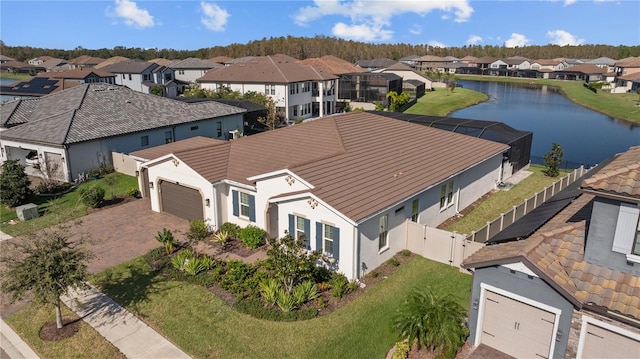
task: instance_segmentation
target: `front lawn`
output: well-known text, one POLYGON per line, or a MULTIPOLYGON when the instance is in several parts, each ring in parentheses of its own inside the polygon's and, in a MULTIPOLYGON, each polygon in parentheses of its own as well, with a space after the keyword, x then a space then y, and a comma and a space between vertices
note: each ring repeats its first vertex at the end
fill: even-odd
POLYGON ((27 202, 36 204, 40 213, 40 217, 27 221, 10 224, 9 221, 18 219, 15 210, 9 209, 5 206, 0 206, 0 230, 3 232, 13 236, 17 236, 29 233, 57 224, 81 217, 87 214, 87 207, 80 200, 79 193, 81 189, 99 186, 105 189, 105 199, 108 200, 114 197, 121 197, 126 195, 128 190, 138 187, 137 178, 117 172, 109 175, 115 177, 115 183, 112 187, 107 184, 104 177, 96 180, 89 180, 79 185, 68 193, 58 196, 52 197, 32 195, 27 202))
POLYGON ((416 104, 407 109, 404 113, 434 116, 446 116, 452 112, 460 109, 475 105, 488 100, 488 96, 483 93, 457 87, 453 92, 445 88, 438 88, 434 91, 426 92, 424 96, 419 99, 416 104))
POLYGON ((396 334, 391 326, 391 319, 398 307, 412 291, 429 286, 457 296, 462 307, 467 308, 470 300, 471 276, 461 273, 455 268, 416 256, 412 260, 400 266, 397 272, 373 286, 358 298, 330 314, 309 320, 296 322, 276 322, 254 318, 236 311, 217 296, 203 287, 187 283, 167 280, 156 274, 142 257, 107 270, 93 277, 92 283, 99 284, 103 292, 133 312, 159 332, 195 358, 210 358, 214 357, 237 358, 383 358, 396 341, 396 334))

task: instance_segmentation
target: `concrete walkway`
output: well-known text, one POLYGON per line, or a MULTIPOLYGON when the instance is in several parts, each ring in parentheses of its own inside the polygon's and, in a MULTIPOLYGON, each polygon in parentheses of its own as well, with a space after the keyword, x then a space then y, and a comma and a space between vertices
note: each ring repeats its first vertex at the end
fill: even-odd
MULTIPOLYGON (((10 358, 13 359, 25 359, 40 358, 22 339, 13 329, 2 320, 0 318, 0 350, 10 358)), ((5 359, 5 355, 0 356, 5 359)))
POLYGON ((87 290, 72 290, 70 295, 62 298, 63 302, 74 311, 87 323, 122 352, 128 358, 150 358, 166 358, 177 359, 190 357, 150 327, 91 285, 87 290))

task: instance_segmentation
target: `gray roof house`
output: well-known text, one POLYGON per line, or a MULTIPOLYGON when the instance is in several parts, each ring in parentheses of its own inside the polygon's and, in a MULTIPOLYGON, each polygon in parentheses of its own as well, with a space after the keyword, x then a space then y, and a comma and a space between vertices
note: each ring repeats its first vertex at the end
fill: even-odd
POLYGON ((159 86, 163 88, 163 96, 168 97, 176 97, 178 93, 177 85, 174 81, 174 74, 172 69, 152 62, 137 60, 126 60, 102 67, 102 70, 116 74, 116 84, 124 86, 143 93, 150 93, 154 87, 159 86))
POLYGON ((225 65, 218 63, 196 58, 189 58, 172 63, 168 66, 175 71, 175 79, 187 83, 194 83, 199 78, 205 75, 209 70, 224 67, 225 65))
POLYGON ((243 227, 252 224, 266 229, 271 237, 282 237, 286 232, 296 236, 305 234, 307 249, 322 251, 328 268, 344 273, 350 279, 358 278, 383 263, 405 247, 407 221, 414 221, 423 225, 436 226, 495 187, 508 145, 364 112, 351 112, 322 118, 225 142, 217 141, 191 146, 191 142, 203 143, 202 139, 187 139, 178 147, 178 143, 135 152, 130 155, 149 160, 140 164, 139 183, 141 192, 149 196, 152 210, 172 213, 186 219, 203 219, 216 230, 225 222, 235 223, 243 227), (388 134, 402 134, 402 141, 388 134))
POLYGON ((125 153, 196 136, 203 136, 225 140, 224 134, 243 127, 243 114, 246 110, 216 102, 185 103, 167 98, 137 92, 124 87, 101 83, 81 85, 38 98, 12 101, 1 105, 1 124, 4 128, 0 142, 2 161, 17 159, 25 166, 25 156, 32 151, 36 151, 42 164, 57 163, 58 172, 49 175, 64 181, 74 181, 78 174, 100 166, 112 163, 112 151, 125 153))
POLYGON ((476 346, 485 346, 517 358, 640 358, 640 147, 633 147, 603 163, 580 182, 576 197, 532 234, 484 247, 465 260, 462 266, 474 272, 468 323, 470 331, 469 341, 476 346))

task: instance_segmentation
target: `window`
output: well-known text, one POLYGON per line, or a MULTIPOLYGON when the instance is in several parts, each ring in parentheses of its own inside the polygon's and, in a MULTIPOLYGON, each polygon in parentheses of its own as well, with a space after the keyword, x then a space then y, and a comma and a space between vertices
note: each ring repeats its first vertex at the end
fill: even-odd
POLYGON ((190 129, 192 131, 198 130, 199 127, 197 126, 191 126, 190 129))
POLYGON ((295 238, 299 240, 303 239, 305 247, 305 248, 309 248, 310 238, 308 238, 308 234, 307 223, 309 221, 302 217, 296 216, 295 219, 296 219, 295 228, 295 238))
POLYGON ((624 202, 620 204, 613 242, 612 251, 627 255, 627 260, 635 262, 640 262, 640 206, 624 202))
POLYGON ((132 78, 132 75, 130 74, 128 74, 128 78, 131 82, 132 78))
POLYGON ((143 74, 143 80, 145 81, 149 81, 151 78, 150 74, 143 74))
POLYGON ((330 257, 334 257, 334 239, 335 227, 324 223, 323 238, 323 254, 330 257))
POLYGON ((418 222, 419 210, 419 199, 415 199, 412 203, 412 210, 411 221, 416 222, 418 222))
POLYGON ((266 84, 265 87, 265 95, 275 95, 275 85, 273 84, 266 84))
POLYGON ((382 250, 388 247, 388 215, 384 215, 380 217, 379 223, 380 227, 379 236, 379 250, 382 250))
POLYGON ((289 87, 289 94, 291 95, 295 94, 295 88, 294 84, 290 84, 289 87))
POLYGON ((397 208, 394 213, 396 214, 394 215, 398 215, 401 214, 404 210, 404 206, 397 208))
POLYGON ((240 215, 244 217, 250 217, 250 209, 249 194, 240 191, 239 195, 240 215))
POLYGON ((149 145, 149 139, 147 135, 143 136, 141 136, 141 146, 145 146, 149 145))
POLYGON ((446 183, 441 186, 440 208, 440 210, 444 209, 453 204, 453 196, 454 182, 453 180, 448 182, 448 184, 446 183))
POLYGON ((180 75, 184 75, 185 74, 184 70, 179 70, 178 72, 180 75))
POLYGON ((294 117, 298 116, 298 106, 293 106, 293 115, 294 117))
POLYGON ((125 79, 125 74, 122 74, 122 79, 125 79))
POLYGON ((640 257, 640 217, 639 219, 636 227, 636 231, 634 241, 634 246, 632 252, 633 255, 639 255, 640 257))
POLYGON ((221 121, 217 121, 216 124, 216 131, 217 137, 221 137, 222 135, 222 123, 221 121))
POLYGON ((173 142, 172 131, 165 131, 165 143, 168 143, 166 144, 173 142))

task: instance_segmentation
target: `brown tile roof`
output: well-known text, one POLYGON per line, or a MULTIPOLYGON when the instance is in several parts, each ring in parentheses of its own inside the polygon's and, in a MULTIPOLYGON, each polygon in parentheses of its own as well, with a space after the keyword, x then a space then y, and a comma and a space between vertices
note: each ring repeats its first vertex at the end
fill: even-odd
POLYGON ((325 80, 338 78, 337 76, 325 71, 317 69, 312 66, 303 65, 296 62, 298 60, 291 61, 284 55, 273 55, 275 56, 256 57, 246 62, 238 63, 225 67, 208 71, 205 75, 196 81, 201 82, 243 83, 267 83, 282 84, 313 80, 325 80))
POLYGON ((603 68, 600 67, 593 64, 581 64, 575 66, 563 69, 562 72, 579 72, 585 74, 603 74, 607 73, 607 69, 603 68))
POLYGON ((636 73, 629 74, 621 76, 618 77, 618 79, 629 81, 631 81, 640 80, 640 72, 636 72, 636 73))
POLYGON ((539 64, 543 66, 554 66, 560 64, 565 59, 537 59, 530 62, 539 64))
POLYGON ((615 62, 615 66, 619 67, 623 67, 627 68, 632 67, 640 67, 640 57, 629 57, 617 61, 615 62))
POLYGON ((640 200, 640 146, 636 146, 623 153, 616 156, 615 159, 604 167, 593 176, 583 181, 581 185, 581 189, 591 192, 596 192, 600 194, 610 194, 632 198, 636 200, 640 200))
POLYGON ((367 72, 367 70, 357 66, 347 61, 331 55, 327 55, 320 58, 308 58, 304 60, 299 60, 298 63, 305 65, 313 66, 314 68, 336 75, 338 75, 350 73, 367 72))
POLYGON ((97 65, 104 61, 105 61, 105 59, 96 57, 92 57, 87 55, 83 55, 81 56, 80 56, 70 60, 69 62, 73 64, 80 65, 97 65))
POLYGON ((98 76, 104 78, 117 76, 110 72, 95 68, 78 68, 76 69, 61 71, 53 71, 39 74, 38 76, 42 77, 46 77, 56 79, 74 79, 76 80, 85 79, 92 73, 98 76))
POLYGON ((424 55, 426 56, 419 57, 413 60, 416 62, 446 62, 449 61, 444 58, 439 56, 429 55, 424 55))
POLYGON ((393 119, 370 113, 350 113, 320 119, 231 141, 226 144, 173 153, 181 160, 212 183, 225 179, 252 185, 247 178, 287 168, 316 187, 311 192, 351 219, 357 222, 413 195, 506 150, 506 145, 393 119), (399 140, 396 134, 400 134, 403 138, 399 140))
POLYGON ((109 65, 124 61, 130 60, 129 58, 121 56, 116 56, 107 59, 100 63, 96 65, 95 64, 95 68, 102 68, 109 65))
POLYGON ((167 66, 175 61, 161 58, 154 58, 156 59, 152 59, 148 61, 151 62, 158 64, 160 66, 167 66))
POLYGON ((229 62, 234 59, 233 58, 226 56, 218 56, 208 59, 208 61, 218 63, 224 64, 229 62))
POLYGON ((168 154, 210 146, 218 145, 226 143, 226 141, 200 136, 196 136, 185 140, 173 142, 165 145, 157 146, 133 152, 130 155, 148 160, 158 158, 168 154))

